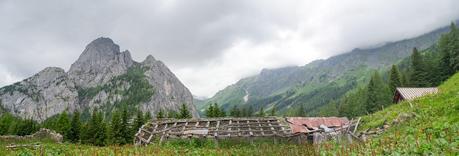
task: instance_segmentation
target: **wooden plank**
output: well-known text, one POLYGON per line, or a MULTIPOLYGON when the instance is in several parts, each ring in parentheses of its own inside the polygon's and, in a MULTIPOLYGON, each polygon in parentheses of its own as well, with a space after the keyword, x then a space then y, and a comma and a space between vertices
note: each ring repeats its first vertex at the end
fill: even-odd
POLYGON ((261 130, 261 135, 264 135, 264 131, 262 130, 264 130, 260 122, 259 121, 259 120, 256 121, 259 123, 259 127, 262 131, 261 130))
POLYGON ((359 117, 355 126, 354 131, 353 129, 353 134, 355 134, 357 130, 359 123, 361 119, 361 117, 359 117))
MULTIPOLYGON (((241 136, 240 128, 238 126, 237 130, 238 132, 237 136, 241 136)), ((241 121, 237 121, 237 124, 241 123, 239 122, 241 121)))
MULTIPOLYGON (((285 129, 282 125, 281 130, 283 136, 285 133, 285 129)), ((277 120, 278 123, 281 123, 279 122, 281 121, 277 120)))
MULTIPOLYGON (((161 136, 159 143, 160 145, 164 139, 165 136, 164 136, 166 132, 167 131, 164 131, 161 136)), ((166 122, 164 129, 166 129, 168 125, 166 122)), ((149 137, 148 142, 150 142, 151 137, 150 139, 149 137)))
POLYGON ((270 121, 269 124, 268 124, 270 128, 271 129, 273 134, 277 134, 277 131, 276 131, 270 121))
MULTIPOLYGON (((228 125, 231 125, 232 124, 232 120, 230 120, 228 125)), ((229 127, 228 130, 231 131, 231 127, 229 127)), ((232 133, 228 133, 229 137, 231 134, 232 133)))
POLYGON ((221 121, 217 121, 216 130, 214 134, 214 137, 218 137, 218 135, 217 131, 219 130, 220 122, 221 121))
POLYGON ((210 121, 207 121, 206 127, 209 127, 210 125, 210 121))
MULTIPOLYGON (((252 127, 248 126, 250 136, 253 136, 253 131, 252 133, 251 128, 252 127)), ((247 121, 248 124, 250 121, 247 121)))

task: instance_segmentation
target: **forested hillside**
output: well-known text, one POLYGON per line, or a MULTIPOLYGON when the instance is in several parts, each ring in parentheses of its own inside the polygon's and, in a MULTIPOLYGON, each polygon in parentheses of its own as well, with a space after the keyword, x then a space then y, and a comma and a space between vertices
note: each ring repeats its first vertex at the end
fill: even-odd
MULTIPOLYGON (((273 108, 279 114, 302 116, 333 115, 340 115, 339 107, 347 104, 340 104, 344 99, 343 96, 349 97, 344 100, 348 100, 352 98, 348 95, 364 92, 358 90, 361 88, 366 88, 367 84, 376 71, 383 72, 378 74, 383 81, 387 81, 387 76, 386 71, 394 64, 398 64, 403 72, 408 68, 409 64, 408 60, 402 59, 408 57, 412 53, 412 49, 416 47, 424 52, 427 49, 436 49, 435 45, 442 34, 447 33, 450 27, 445 27, 412 39, 408 39, 396 42, 388 43, 380 47, 369 49, 356 49, 350 52, 323 60, 314 61, 304 66, 298 67, 289 67, 277 69, 265 69, 258 75, 243 79, 219 92, 213 97, 202 103, 197 105, 197 109, 201 112, 205 112, 209 105, 216 103, 225 110, 240 109, 254 115, 262 109, 269 113, 273 108)), ((406 73, 404 79, 410 78, 406 73)))
POLYGON ((353 117, 371 113, 386 107, 392 103, 392 98, 395 91, 396 87, 436 87, 452 75, 459 70, 459 32, 455 24, 451 24, 449 33, 445 34, 439 39, 438 43, 427 49, 420 51, 416 48, 413 48, 411 56, 394 65, 389 69, 381 72, 375 71, 367 84, 351 91, 342 98, 334 102, 329 103, 321 108, 320 115, 331 116, 335 115, 353 117))

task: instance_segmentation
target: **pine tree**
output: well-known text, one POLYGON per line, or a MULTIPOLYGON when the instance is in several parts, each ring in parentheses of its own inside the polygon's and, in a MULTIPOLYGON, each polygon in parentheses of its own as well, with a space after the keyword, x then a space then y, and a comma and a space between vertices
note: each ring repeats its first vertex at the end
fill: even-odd
POLYGON ((167 114, 167 118, 178 118, 178 113, 177 112, 173 110, 169 110, 167 114))
POLYGON ((185 119, 190 118, 192 117, 191 112, 190 112, 185 104, 186 103, 183 103, 180 108, 179 113, 180 111, 179 116, 180 119, 185 119))
POLYGON ((210 118, 215 117, 225 117, 226 115, 226 113, 222 107, 219 107, 217 103, 214 103, 209 105, 205 112, 206 116, 210 118))
POLYGON ((264 108, 262 107, 260 107, 260 109, 257 114, 258 117, 264 117, 265 115, 264 108))
POLYGON ((107 134, 106 131, 107 131, 105 122, 104 121, 103 114, 96 109, 94 109, 90 118, 90 122, 86 124, 83 129, 82 140, 83 143, 90 144, 98 146, 102 146, 106 145, 107 134))
POLYGON ((230 112, 230 116, 235 117, 240 117, 241 116, 241 112, 237 106, 238 105, 234 105, 230 112))
POLYGON ((391 94, 388 88, 384 83, 381 77, 378 72, 375 72, 372 77, 367 87, 368 94, 367 98, 366 107, 367 112, 372 113, 391 103, 390 98, 391 94))
POLYGON ((271 108, 270 116, 276 116, 276 106, 273 106, 272 110, 271 108))
POLYGON ((428 82, 429 86, 434 86, 439 85, 442 81, 441 75, 441 71, 439 68, 440 60, 440 56, 438 52, 429 51, 427 52, 426 52, 423 58, 424 62, 425 69, 424 70, 427 74, 426 81, 428 82))
POLYGON ((246 113, 246 115, 244 116, 248 117, 252 117, 252 116, 254 112, 253 107, 250 105, 247 110, 246 113))
MULTIPOLYGON (((152 116, 150 112, 148 112, 150 111, 146 112, 144 116, 146 117, 144 117, 146 122, 150 121, 152 118, 152 116)), ((164 111, 162 116, 163 116, 164 119, 164 111)), ((162 109, 159 110, 162 111, 162 109)))
POLYGON ((450 40, 449 41, 448 47, 450 54, 450 65, 452 68, 452 72, 454 73, 458 71, 459 71, 459 31, 455 24, 453 23, 451 23, 449 37, 450 40))
POLYGON ((242 107, 241 112, 241 117, 252 117, 254 115, 254 111, 252 105, 247 105, 249 106, 245 105, 247 106, 242 107))
POLYGON ((159 119, 165 118, 163 117, 165 116, 163 111, 161 108, 158 113, 156 118, 159 119))
POLYGON ((367 88, 358 88, 355 92, 350 92, 341 99, 338 106, 339 116, 355 117, 363 115, 367 112, 366 109, 366 104, 368 95, 367 94, 367 88))
POLYGON ((94 137, 94 142, 93 144, 97 146, 102 146, 106 145, 107 141, 107 126, 104 120, 104 118, 102 112, 97 112, 95 117, 95 121, 96 125, 94 125, 95 130, 94 137))
POLYGON ((400 72, 402 85, 404 87, 409 85, 410 84, 409 80, 409 76, 407 74, 409 73, 406 73, 400 72))
POLYGON ((81 128, 80 113, 77 111, 76 110, 73 114, 72 120, 71 122, 71 126, 69 134, 69 139, 72 143, 76 143, 80 140, 81 128))
POLYGON ((440 81, 442 81, 446 80, 446 79, 457 71, 459 67, 459 32, 457 28, 454 23, 451 23, 450 30, 450 32, 446 34, 442 35, 438 42, 438 50, 440 54, 440 57, 438 65, 439 73, 439 77, 440 81))
POLYGON ((87 131, 85 133, 85 138, 84 143, 90 144, 94 144, 95 143, 95 139, 94 134, 96 133, 97 129, 97 127, 99 123, 97 123, 97 109, 94 109, 91 115, 89 122, 88 121, 86 128, 87 126, 87 131))
POLYGON ((129 117, 126 106, 124 107, 122 111, 121 118, 121 127, 120 132, 122 136, 123 139, 121 140, 120 144, 126 144, 132 140, 131 137, 129 130, 130 130, 129 117))
POLYGON ((450 61, 452 60, 451 57, 451 50, 449 45, 450 43, 450 34, 445 34, 443 35, 442 35, 438 42, 438 49, 440 56, 439 63, 438 61, 439 77, 440 81, 443 81, 447 79, 453 73, 450 61))
POLYGON ((15 117, 9 113, 7 112, 5 113, 3 113, 0 118, 0 135, 7 135, 11 134, 11 127, 14 127, 16 122, 15 121, 15 117))
POLYGON ((217 110, 217 114, 216 112, 217 116, 218 117, 225 117, 226 115, 226 113, 223 107, 219 107, 218 105, 216 106, 217 110))
POLYGON ((298 117, 306 117, 307 116, 304 108, 303 104, 300 104, 299 108, 296 110, 294 115, 298 117))
POLYGON ((80 139, 81 143, 86 144, 90 144, 90 140, 92 136, 92 134, 90 134, 90 128, 89 123, 91 122, 85 122, 87 123, 82 123, 81 130, 80 139))
POLYGON ((131 135, 134 135, 145 122, 144 120, 143 113, 143 112, 139 110, 138 112, 137 110, 137 113, 136 118, 135 118, 133 127, 131 135))
POLYGON ((28 135, 32 134, 32 133, 37 131, 39 127, 39 125, 32 119, 16 119, 14 125, 14 127, 10 127, 10 128, 14 128, 14 130, 11 130, 12 134, 21 136, 28 135))
POLYGON ((124 139, 121 130, 121 124, 122 124, 120 112, 116 110, 112 116, 110 127, 111 128, 110 130, 111 134, 110 135, 111 139, 111 143, 119 145, 122 144, 124 139))
POLYGON ((205 115, 209 118, 216 117, 214 108, 214 104, 210 104, 207 109, 206 108, 205 115))
POLYGON ((412 86, 419 87, 425 87, 429 85, 428 80, 427 82, 428 74, 426 70, 425 72, 425 65, 423 59, 421 55, 415 47, 411 56, 411 69, 410 82, 412 86))
POLYGON ((392 69, 391 67, 389 78, 390 76, 389 83, 389 87, 391 92, 394 92, 396 88, 396 87, 400 87, 402 86, 402 82, 400 73, 397 67, 398 66, 392 65, 392 69))
POLYGON ((220 117, 220 108, 218 104, 216 103, 214 103, 214 108, 213 106, 214 110, 213 109, 214 113, 213 111, 214 117, 220 117))
POLYGON ((69 137, 70 131, 70 120, 68 115, 66 111, 64 111, 64 112, 60 114, 57 124, 58 126, 57 132, 63 135, 64 136, 64 140, 68 140, 70 136, 69 137))

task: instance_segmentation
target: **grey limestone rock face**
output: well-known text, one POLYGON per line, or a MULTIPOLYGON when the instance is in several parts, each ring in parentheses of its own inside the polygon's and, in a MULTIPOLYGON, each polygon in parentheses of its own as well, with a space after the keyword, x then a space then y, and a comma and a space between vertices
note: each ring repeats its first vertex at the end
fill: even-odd
POLYGON ((177 110, 182 104, 186 104, 192 113, 194 118, 199 116, 193 104, 193 98, 190 92, 167 67, 160 61, 156 60, 150 55, 141 63, 136 62, 132 59, 129 51, 120 52, 120 48, 110 38, 98 38, 87 45, 85 49, 76 62, 74 62, 67 73, 63 69, 55 67, 48 67, 31 77, 11 85, 0 88, 0 103, 2 107, 14 115, 26 118, 31 118, 38 121, 42 121, 52 116, 60 113, 64 111, 72 112, 76 110, 82 111, 86 109, 90 109, 99 108, 107 105, 111 105, 127 97, 119 92, 128 90, 132 85, 128 82, 113 83, 112 81, 117 77, 127 73, 132 66, 140 66, 147 70, 144 71, 145 78, 154 90, 153 95, 146 102, 142 102, 135 106, 140 110, 154 114, 160 109, 167 110, 177 110), (83 97, 81 90, 90 89, 95 90, 94 95, 83 97), (108 84, 115 89, 109 91, 102 89, 93 89, 108 84))
POLYGON ((159 109, 165 110, 169 109, 178 110, 182 104, 187 104, 188 107, 193 114, 194 117, 198 117, 198 113, 193 104, 192 106, 193 97, 189 90, 185 87, 171 71, 159 60, 155 60, 153 56, 150 55, 140 64, 148 69, 145 74, 150 85, 155 86, 155 92, 153 96, 150 101, 145 103, 141 106, 144 110, 148 110, 159 111, 159 109))
POLYGON ((41 121, 51 116, 66 110, 72 111, 79 108, 76 104, 76 100, 78 95, 73 82, 68 79, 67 74, 63 69, 54 67, 48 67, 33 76, 22 81, 9 86, 4 87, 0 89, 0 96, 1 102, 4 108, 14 114, 26 118, 30 118, 41 121))
POLYGON ((85 88, 103 84, 105 83, 114 77, 124 74, 128 68, 132 66, 134 62, 132 59, 129 51, 120 52, 119 46, 114 43, 111 39, 107 38, 98 38, 87 45, 85 49, 76 62, 72 64, 72 65, 69 71, 69 75, 70 79, 74 80, 77 85, 85 88))

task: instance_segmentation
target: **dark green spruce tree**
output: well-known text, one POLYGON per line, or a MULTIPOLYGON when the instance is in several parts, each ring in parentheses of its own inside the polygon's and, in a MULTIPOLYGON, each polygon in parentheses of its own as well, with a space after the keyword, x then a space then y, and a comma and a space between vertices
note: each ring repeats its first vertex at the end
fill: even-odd
POLYGON ((214 104, 210 104, 208 108, 207 108, 205 112, 206 116, 210 118, 215 117, 225 117, 226 115, 226 113, 224 109, 222 108, 224 107, 218 107, 220 106, 216 103, 212 103, 214 104))
POLYGON ((156 118, 159 119, 163 119, 165 117, 164 112, 161 108, 157 114, 156 118))
POLYGON ((276 110, 277 112, 276 107, 277 106, 273 106, 270 112, 270 116, 276 116, 276 110))
POLYGON ((383 81, 381 77, 378 72, 375 72, 371 78, 370 82, 367 86, 367 95, 366 110, 368 113, 372 113, 383 108, 385 106, 389 105, 391 102, 391 92, 390 92, 388 87, 383 81))
POLYGON ((189 111, 185 103, 183 103, 180 108, 179 111, 179 117, 177 118, 183 119, 192 118, 191 112, 189 111))
POLYGON ((168 118, 178 118, 179 116, 179 114, 174 110, 168 110, 167 117, 168 118))
POLYGON ((402 84, 402 80, 401 75, 397 66, 393 65, 392 65, 389 75, 389 86, 390 92, 392 92, 393 93, 397 87, 401 87, 403 86, 402 84))
MULTIPOLYGON (((146 112, 144 116, 146 117, 144 117, 146 122, 151 120, 152 118, 152 116, 150 112, 148 112, 150 111, 146 112)), ((163 116, 164 119, 164 111, 162 116, 163 116)), ((162 111, 162 109, 159 110, 162 111)))
POLYGON ((225 117, 226 115, 226 113, 223 107, 219 107, 217 104, 216 108, 218 108, 216 113, 217 115, 217 117, 225 117))
POLYGON ((143 115, 143 112, 139 110, 138 112, 137 110, 136 118, 135 118, 133 127, 132 132, 131 131, 132 136, 136 134, 139 129, 145 122, 143 115))
POLYGON ((131 142, 132 139, 130 131, 131 127, 129 123, 129 117, 128 112, 126 107, 124 107, 121 114, 121 127, 120 132, 123 138, 120 143, 121 144, 123 145, 128 143, 131 142))
POLYGON ((230 116, 233 117, 240 117, 241 116, 241 112, 239 108, 238 109, 237 105, 234 105, 230 111, 230 116))
POLYGON ((69 140, 70 128, 70 120, 68 115, 66 111, 64 111, 64 112, 60 114, 57 124, 58 126, 57 132, 63 135, 64 136, 64 140, 69 140))
POLYGON ((88 129, 85 134, 87 138, 86 137, 85 143, 92 144, 94 145, 96 141, 96 138, 94 134, 96 134, 99 129, 100 124, 98 120, 97 119, 97 109, 94 109, 92 112, 91 117, 87 126, 88 129))
POLYGON ((417 48, 413 48, 413 52, 411 56, 411 69, 410 80, 411 86, 416 87, 424 87, 429 86, 428 77, 429 75, 427 71, 426 70, 422 55, 418 52, 417 48))
POLYGON ((338 108, 339 116, 354 117, 365 115, 366 111, 366 105, 368 96, 367 87, 357 88, 357 90, 347 93, 339 102, 338 108))
POLYGON ((452 22, 450 28, 449 39, 450 39, 448 48, 450 53, 451 58, 449 63, 452 68, 452 74, 457 73, 455 72, 459 71, 459 31, 455 24, 453 23, 452 22))
POLYGON ((81 129, 80 113, 77 111, 76 110, 73 114, 71 124, 70 131, 68 137, 69 135, 69 140, 73 143, 78 143, 80 139, 81 129))
POLYGON ((205 115, 209 118, 216 117, 215 112, 214 105, 212 104, 211 103, 205 111, 205 115))
POLYGON ((300 104, 300 105, 297 109, 294 114, 294 116, 301 117, 306 117, 307 116, 306 113, 305 109, 303 105, 304 104, 300 104))
POLYGON ((439 73, 439 77, 440 81, 442 81, 446 80, 449 76, 453 74, 453 72, 450 61, 452 60, 451 57, 450 38, 450 34, 445 34, 443 35, 442 35, 438 42, 438 50, 440 57, 438 64, 439 73))
POLYGON ((102 112, 97 112, 95 118, 95 123, 97 123, 98 124, 93 126, 95 126, 95 131, 97 132, 93 133, 94 135, 94 145, 99 146, 105 146, 107 143, 107 125, 105 121, 104 122, 104 117, 102 112))
POLYGON ((123 141, 124 139, 121 130, 121 116, 119 111, 115 111, 112 116, 111 122, 110 125, 110 142, 113 144, 120 145, 124 143, 123 141))
POLYGON ((266 115, 264 111, 264 108, 262 107, 260 107, 260 109, 257 114, 258 117, 264 117, 266 115))
POLYGON ((444 81, 445 80, 450 76, 454 74, 458 69, 457 67, 459 63, 459 32, 457 28, 453 22, 450 27, 450 32, 446 34, 442 35, 438 42, 438 49, 440 56, 440 58, 438 64, 439 74, 438 76, 440 81, 444 81))
POLYGON ((252 117, 254 113, 254 110, 251 104, 250 107, 249 105, 246 111, 245 116, 246 117, 252 117))

